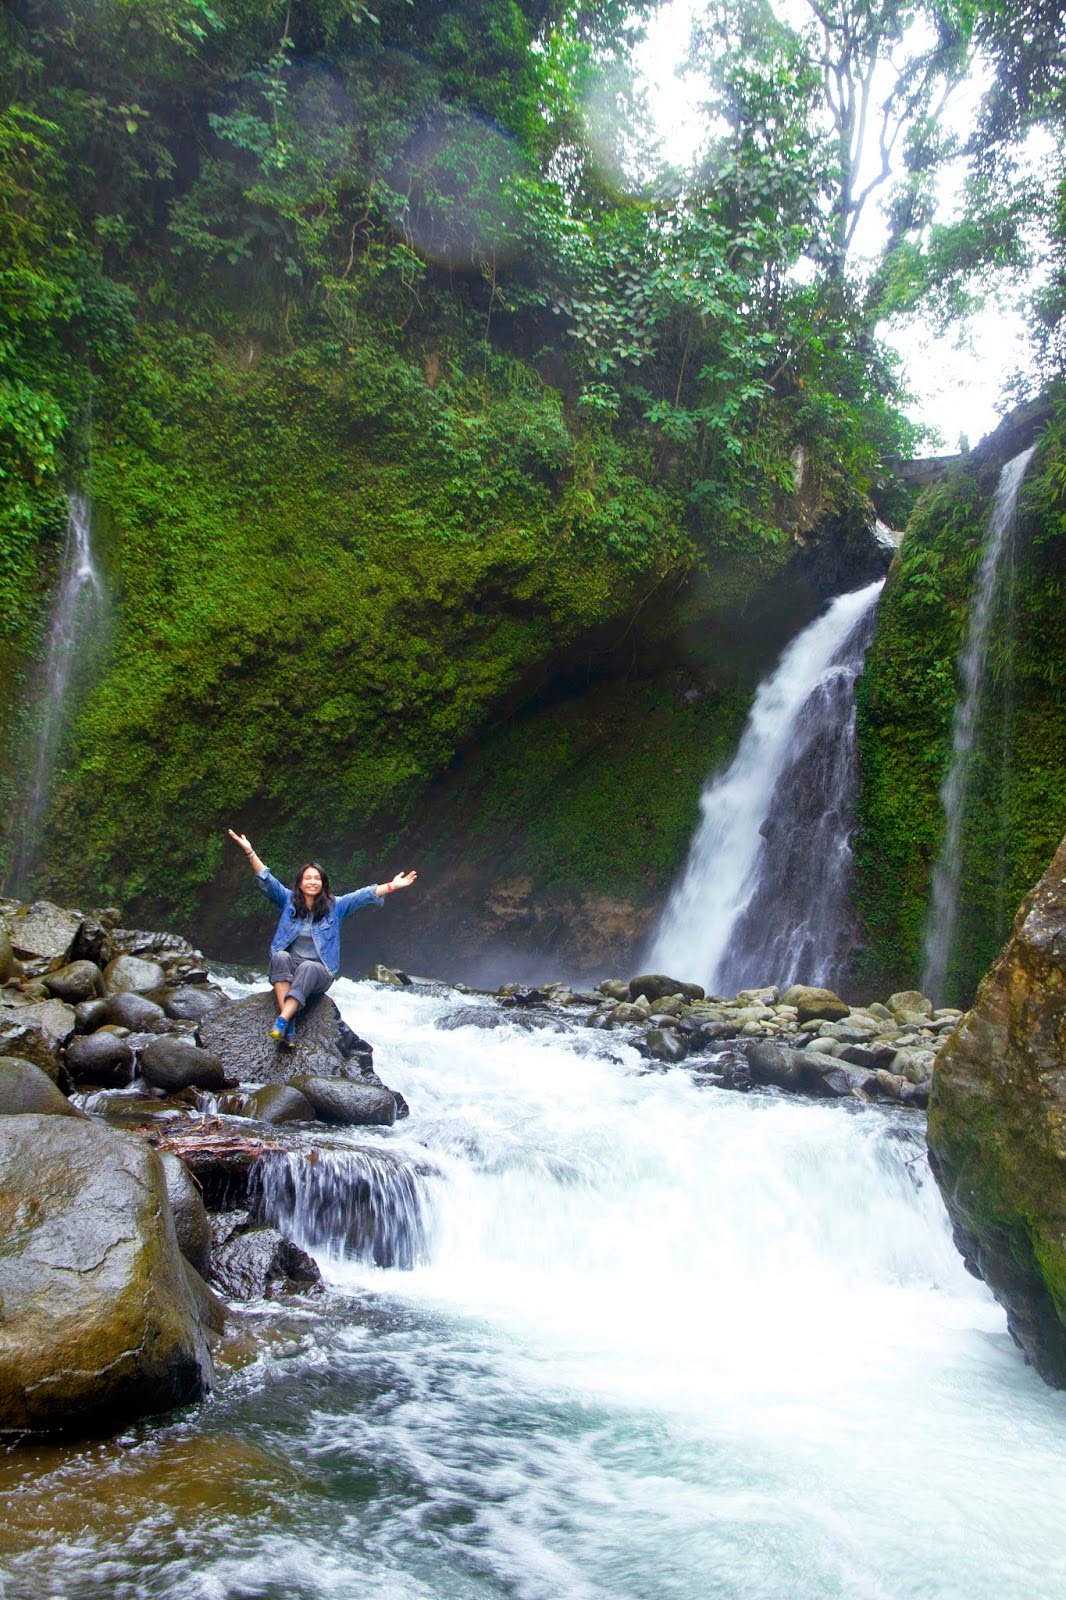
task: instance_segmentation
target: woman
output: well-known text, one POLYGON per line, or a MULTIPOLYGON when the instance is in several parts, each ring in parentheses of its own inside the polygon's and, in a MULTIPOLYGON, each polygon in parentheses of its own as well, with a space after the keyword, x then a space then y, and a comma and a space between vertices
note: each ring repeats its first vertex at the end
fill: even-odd
POLYGON ((270 949, 269 975, 280 1010, 269 1037, 293 1050, 295 1046, 295 1016, 313 995, 324 993, 338 975, 340 964, 340 925, 347 916, 367 905, 383 906, 384 896, 410 886, 418 875, 413 871, 397 874, 390 882, 366 887, 341 896, 332 895, 327 873, 315 862, 305 864, 297 873, 293 889, 288 889, 273 876, 255 852, 247 837, 229 828, 229 836, 244 851, 264 893, 281 911, 270 949))

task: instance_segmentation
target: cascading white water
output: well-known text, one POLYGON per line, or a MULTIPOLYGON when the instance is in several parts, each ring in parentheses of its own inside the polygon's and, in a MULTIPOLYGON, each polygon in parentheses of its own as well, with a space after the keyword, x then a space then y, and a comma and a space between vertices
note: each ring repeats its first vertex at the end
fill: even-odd
POLYGON ((672 891, 644 964, 730 995, 748 984, 839 981, 854 938, 850 900, 851 835, 857 780, 854 689, 872 633, 873 619, 883 579, 837 599, 788 646, 773 674, 760 685, 737 754, 728 768, 708 784, 701 799, 701 817, 682 877, 672 891))
POLYGON ((69 708, 68 693, 79 647, 83 647, 105 612, 105 590, 92 553, 90 506, 85 496, 71 493, 62 563, 48 626, 45 659, 35 691, 32 710, 34 747, 32 757, 26 764, 27 776, 20 800, 20 817, 6 878, 6 886, 17 893, 28 892, 57 755, 69 708))
POLYGON ((881 1600, 1059 1600, 1066 1496, 1066 1397, 1044 1388, 1011 1344, 1000 1309, 963 1268, 925 1162, 922 1121, 912 1114, 700 1089, 689 1071, 652 1072, 617 1033, 525 1031, 503 1013, 498 1029, 436 1027, 465 998, 338 981, 332 992, 350 1026, 374 1042, 376 1069, 411 1102, 411 1117, 389 1129, 314 1132, 325 1181, 302 1173, 289 1195, 279 1166, 280 1218, 329 1236, 316 1248, 331 1289, 301 1308, 250 1313, 280 1326, 254 1364, 224 1376, 211 1403, 161 1429, 146 1429, 59 1463, 33 1482, 39 1538, 11 1564, 7 1600, 46 1594, 119 1600, 252 1600, 881 1600), (348 1230, 361 1202, 343 1197, 370 1180, 393 1225, 426 1224, 411 1270, 381 1269, 348 1230), (410 1174, 406 1185, 380 1175, 390 1164, 410 1174))
POLYGON ((944 834, 933 877, 929 912, 925 931, 922 982, 923 992, 939 1000, 942 995, 958 921, 963 832, 973 751, 984 688, 984 670, 1000 578, 1008 555, 1021 483, 1035 450, 1034 445, 1003 465, 987 526, 982 556, 974 584, 963 645, 958 660, 959 691, 953 715, 951 759, 939 794, 944 817, 944 834))

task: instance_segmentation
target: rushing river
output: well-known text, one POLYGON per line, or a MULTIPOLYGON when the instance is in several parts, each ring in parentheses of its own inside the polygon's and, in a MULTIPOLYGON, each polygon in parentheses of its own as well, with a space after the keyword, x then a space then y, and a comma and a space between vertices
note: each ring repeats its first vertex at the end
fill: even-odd
POLYGON ((318 1306, 257 1308, 244 1320, 258 1335, 231 1335, 219 1389, 206 1405, 159 1429, 137 1428, 116 1442, 17 1451, 0 1460, 5 1511, 2 1599, 179 1596, 199 1600, 830 1600, 1059 1600, 1066 1588, 1066 1397, 1046 1389, 1010 1343, 1002 1313, 956 1257, 914 1116, 700 1088, 685 1070, 652 1073, 611 1034, 435 1029, 461 996, 395 992, 341 981, 333 992, 351 1025, 374 1042, 379 1073, 411 1101, 410 1120, 366 1136, 416 1168, 426 1230, 423 1258, 411 1271, 388 1271, 319 1252, 331 1288, 318 1306))

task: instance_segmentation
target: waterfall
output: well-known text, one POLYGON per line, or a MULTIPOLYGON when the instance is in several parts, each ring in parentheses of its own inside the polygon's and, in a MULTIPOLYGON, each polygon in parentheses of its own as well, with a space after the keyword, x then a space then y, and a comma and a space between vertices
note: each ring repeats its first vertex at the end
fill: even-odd
POLYGON ((255 1210, 259 1216, 309 1252, 324 1252, 340 1260, 364 1261, 383 1268, 409 1269, 425 1259, 428 1253, 427 1230, 418 1174, 389 1154, 371 1149, 315 1149, 285 1152, 259 1164, 255 1178, 255 1210))
POLYGON ((841 982, 853 944, 850 841, 857 784, 854 688, 869 644, 883 579, 838 598, 786 648, 774 673, 761 684, 732 765, 708 784, 701 799, 701 816, 682 878, 673 890, 646 959, 649 966, 728 994, 753 983, 841 982))
POLYGON ((90 506, 85 496, 71 493, 61 570, 48 624, 46 652, 32 699, 32 735, 35 746, 21 798, 21 819, 16 832, 5 885, 17 893, 28 893, 54 771, 69 710, 69 692, 79 649, 86 646, 105 617, 106 599, 103 583, 92 556, 90 506))
POLYGON ((984 686, 984 669, 996 600, 1004 568, 1011 572, 1011 540, 1020 485, 1035 449, 1034 445, 1003 465, 987 526, 984 547, 973 590, 963 645, 958 660, 959 693, 953 715, 951 760, 939 794, 946 826, 933 877, 930 907, 925 934, 922 991, 938 999, 942 994, 958 920, 963 830, 974 745, 984 686))

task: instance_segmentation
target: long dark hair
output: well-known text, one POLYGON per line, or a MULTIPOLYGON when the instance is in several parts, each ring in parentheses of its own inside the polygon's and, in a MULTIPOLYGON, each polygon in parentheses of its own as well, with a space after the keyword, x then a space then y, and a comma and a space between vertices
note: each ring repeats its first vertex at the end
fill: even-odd
POLYGON ((293 886, 293 898, 294 910, 300 915, 307 915, 309 909, 312 920, 320 920, 330 911, 334 902, 328 875, 324 868, 316 861, 308 861, 301 866, 296 875, 293 886), (307 899, 301 887, 303 876, 311 867, 320 873, 322 881, 322 889, 308 908, 307 899))

